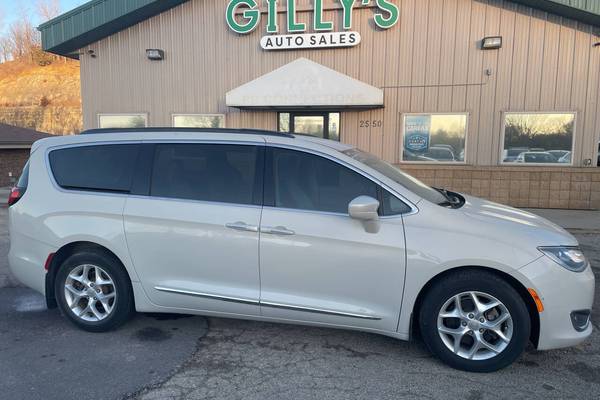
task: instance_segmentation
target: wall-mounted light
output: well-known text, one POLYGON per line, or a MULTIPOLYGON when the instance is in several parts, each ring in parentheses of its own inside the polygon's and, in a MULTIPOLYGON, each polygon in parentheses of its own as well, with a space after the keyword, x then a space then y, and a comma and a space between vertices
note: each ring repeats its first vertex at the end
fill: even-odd
POLYGON ((482 42, 481 46, 482 50, 494 50, 502 48, 503 43, 503 39, 502 36, 495 36, 493 37, 485 37, 482 41, 482 42))
POLYGON ((147 58, 152 61, 160 61, 164 59, 164 51, 160 49, 147 49, 146 52, 147 58))

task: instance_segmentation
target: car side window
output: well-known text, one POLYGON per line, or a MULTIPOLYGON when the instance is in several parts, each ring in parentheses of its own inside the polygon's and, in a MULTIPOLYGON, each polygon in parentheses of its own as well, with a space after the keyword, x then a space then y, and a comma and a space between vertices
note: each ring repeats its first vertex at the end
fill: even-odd
POLYGON ((279 148, 270 148, 267 164, 267 178, 269 182, 266 186, 265 197, 265 205, 283 208, 348 214, 348 204, 358 196, 365 195, 378 199, 378 188, 376 184, 367 178, 340 164, 320 156, 304 152, 279 148))
POLYGON ((157 144, 155 150, 150 195, 157 197, 252 205, 262 205, 263 149, 253 145, 195 144, 185 144, 157 144))
POLYGON ((84 190, 107 192, 129 193, 131 188, 133 174, 140 146, 135 144, 113 144, 109 145, 95 145, 71 147, 50 151, 49 159, 52 172, 58 185, 65 189, 84 190))
POLYGON ((392 216, 404 214, 408 213, 412 210, 408 205, 386 190, 382 188, 380 201, 382 203, 380 207, 380 214, 384 216, 392 216))

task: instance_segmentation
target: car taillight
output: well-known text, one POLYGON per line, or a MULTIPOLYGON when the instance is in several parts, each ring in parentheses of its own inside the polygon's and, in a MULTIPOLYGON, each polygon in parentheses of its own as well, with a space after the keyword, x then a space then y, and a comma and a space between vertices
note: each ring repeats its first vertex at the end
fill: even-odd
POLYGON ((19 201, 23 195, 23 191, 19 188, 17 187, 13 187, 9 195, 8 202, 7 202, 9 207, 13 205, 19 201))

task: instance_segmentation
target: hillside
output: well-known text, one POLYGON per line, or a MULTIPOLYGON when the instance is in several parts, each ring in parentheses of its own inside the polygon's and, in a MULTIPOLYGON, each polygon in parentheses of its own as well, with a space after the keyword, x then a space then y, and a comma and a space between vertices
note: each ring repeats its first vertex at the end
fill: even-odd
POLYGON ((14 61, 0 64, 0 122, 25 127, 56 134, 71 134, 79 132, 82 126, 81 113, 79 62, 59 60, 47 66, 42 66, 22 61, 14 61))

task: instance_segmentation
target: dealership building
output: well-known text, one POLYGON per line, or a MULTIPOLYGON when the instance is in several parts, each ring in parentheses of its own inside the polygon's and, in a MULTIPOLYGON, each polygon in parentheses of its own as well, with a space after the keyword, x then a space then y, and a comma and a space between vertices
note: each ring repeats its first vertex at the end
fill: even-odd
POLYGON ((253 128, 303 133, 353 144, 388 161, 428 183, 521 207, 600 209, 600 0, 109 0, 93 0, 40 26, 44 50, 80 60, 84 128, 151 126, 253 128))

